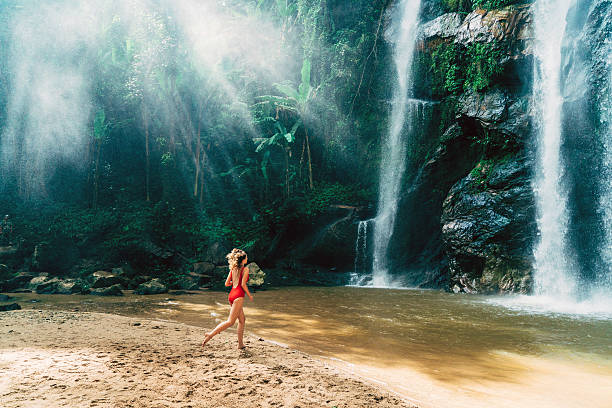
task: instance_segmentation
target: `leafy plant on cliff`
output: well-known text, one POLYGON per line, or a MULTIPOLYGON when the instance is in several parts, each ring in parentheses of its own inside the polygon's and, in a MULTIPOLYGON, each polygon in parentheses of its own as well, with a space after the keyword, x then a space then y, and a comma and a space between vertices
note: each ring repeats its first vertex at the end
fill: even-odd
POLYGON ((461 93, 463 84, 465 80, 463 74, 465 70, 463 67, 463 57, 461 48, 456 44, 443 42, 436 46, 431 53, 425 52, 420 52, 416 59, 414 70, 416 77, 424 79, 417 84, 417 93, 430 93, 435 98, 441 98, 449 95, 456 95, 461 93))
POLYGON ((474 10, 475 9, 479 9, 492 10, 501 8, 513 4, 520 3, 524 3, 527 1, 511 0, 472 0, 474 10))
POLYGON ((465 90, 471 89, 475 91, 480 91, 489 87, 494 77, 502 73, 503 69, 499 62, 502 57, 502 51, 496 48, 496 45, 492 43, 475 43, 467 47, 466 56, 466 78, 463 86, 465 90))
POLYGON ((494 161, 491 159, 482 159, 470 173, 470 175, 472 178, 472 185, 476 188, 481 191, 485 190, 487 186, 487 180, 494 165, 494 161))
POLYGON ((442 0, 442 2, 446 10, 446 11, 459 12, 468 12, 472 10, 472 0, 442 0))

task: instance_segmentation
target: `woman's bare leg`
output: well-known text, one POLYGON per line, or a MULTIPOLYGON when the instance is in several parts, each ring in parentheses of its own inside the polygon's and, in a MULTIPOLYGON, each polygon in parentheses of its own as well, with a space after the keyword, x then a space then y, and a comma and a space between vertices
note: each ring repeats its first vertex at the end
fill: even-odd
POLYGON ((243 337, 245 325, 245 316, 244 311, 242 306, 238 317, 238 327, 237 331, 238 341, 238 348, 241 349, 245 348, 245 346, 243 342, 243 337))
POLYGON ((211 332, 206 334, 206 337, 201 346, 205 346, 208 341, 221 332, 232 326, 238 318, 243 304, 244 298, 237 298, 233 303, 230 312, 230 314, 227 321, 219 323, 215 329, 211 332))

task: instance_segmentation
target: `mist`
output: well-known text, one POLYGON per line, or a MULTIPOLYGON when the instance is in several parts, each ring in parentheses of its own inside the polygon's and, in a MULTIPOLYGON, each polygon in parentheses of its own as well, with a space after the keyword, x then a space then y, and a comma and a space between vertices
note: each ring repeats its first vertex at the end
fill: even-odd
MULTIPOLYGON (((134 126, 143 127, 143 120, 148 120, 163 144, 193 145, 202 118, 208 117, 207 126, 212 127, 211 118, 218 114, 211 105, 211 94, 231 111, 237 125, 229 135, 237 139, 257 136, 248 108, 249 92, 243 85, 256 81, 259 89, 271 88, 272 84, 296 75, 295 62, 286 56, 287 43, 271 20, 262 13, 249 15, 236 6, 230 7, 223 2, 190 0, 178 2, 137 0, 123 1, 93 1, 23 2, 11 18, 6 110, 8 119, 1 125, 2 188, 10 182, 18 186, 18 194, 24 198, 40 198, 48 196, 46 186, 59 164, 68 165, 77 171, 88 172, 95 155, 94 117, 105 101, 96 100, 93 92, 111 82, 128 89, 132 104, 139 104, 149 118, 135 117, 129 118, 134 126), (188 78, 170 78, 175 64, 187 64, 194 75, 188 78), (101 69, 102 64, 112 67, 123 62, 129 64, 129 72, 123 72, 123 84, 113 69, 101 69)), ((231 168, 230 161, 225 151, 217 156, 231 168)), ((193 171, 187 164, 183 169, 186 178, 193 171)), ((207 160, 209 167, 216 161, 207 160)), ((114 106, 119 111, 125 106, 114 106)))

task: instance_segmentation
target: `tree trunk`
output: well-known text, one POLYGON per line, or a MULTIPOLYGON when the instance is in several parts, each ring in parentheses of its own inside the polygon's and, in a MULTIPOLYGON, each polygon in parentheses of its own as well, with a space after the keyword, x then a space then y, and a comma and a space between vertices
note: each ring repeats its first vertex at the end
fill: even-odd
POLYGON ((145 133, 145 142, 146 164, 145 173, 146 177, 145 181, 146 197, 146 201, 149 202, 150 200, 150 162, 149 139, 149 133, 148 120, 147 115, 146 108, 143 108, 143 121, 145 133))
POLYGON ((313 190, 314 188, 312 170, 311 153, 308 134, 307 129, 308 128, 304 127, 305 131, 305 135, 307 152, 308 161, 309 177, 309 184, 310 190, 313 190))

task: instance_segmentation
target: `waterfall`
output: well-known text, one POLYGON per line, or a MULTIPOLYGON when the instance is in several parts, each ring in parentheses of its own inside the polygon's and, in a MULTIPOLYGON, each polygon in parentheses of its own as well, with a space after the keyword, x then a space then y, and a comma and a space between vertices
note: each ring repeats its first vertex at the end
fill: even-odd
POLYGON ((537 149, 538 163, 533 187, 538 211, 537 220, 539 231, 539 241, 535 249, 535 293, 539 295, 569 298, 575 293, 576 281, 566 242, 568 218, 567 209, 567 195, 563 183, 563 164, 560 157, 562 100, 561 91, 561 48, 566 26, 566 18, 573 0, 537 0, 534 7, 535 42, 534 49, 536 59, 533 95, 536 108, 537 149))
POLYGON ((379 198, 377 215, 374 219, 373 244, 372 285, 377 286, 392 286, 392 281, 389 276, 389 266, 387 256, 387 251, 394 228, 402 178, 406 167, 406 135, 410 133, 411 124, 416 105, 417 113, 419 102, 410 99, 413 86, 413 80, 411 70, 417 35, 418 18, 421 0, 400 0, 394 19, 394 24, 397 28, 394 32, 392 40, 394 47, 393 57, 397 76, 397 85, 395 89, 392 104, 389 130, 382 147, 379 183, 379 198))
POLYGON ((358 231, 355 250, 355 259, 354 272, 357 274, 368 272, 366 271, 367 257, 367 246, 368 234, 367 236, 369 220, 367 221, 360 221, 358 225, 358 231))
POLYGON ((604 154, 600 185, 601 185, 601 191, 599 204, 604 226, 605 236, 600 248, 601 256, 604 264, 602 269, 597 277, 597 281, 600 287, 608 290, 612 289, 612 40, 609 40, 609 47, 607 67, 608 71, 608 81, 603 100, 600 107, 601 121, 603 128, 601 133, 604 154))

